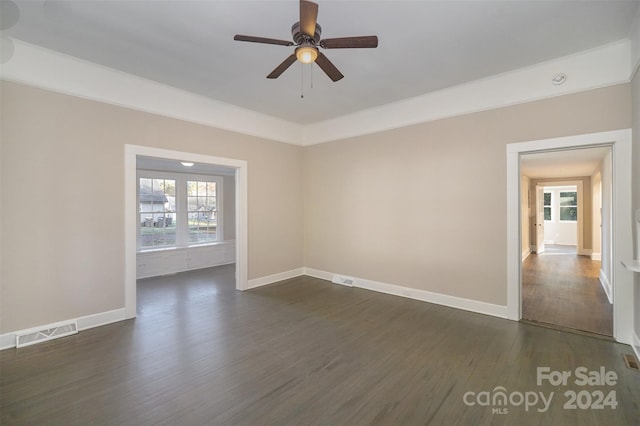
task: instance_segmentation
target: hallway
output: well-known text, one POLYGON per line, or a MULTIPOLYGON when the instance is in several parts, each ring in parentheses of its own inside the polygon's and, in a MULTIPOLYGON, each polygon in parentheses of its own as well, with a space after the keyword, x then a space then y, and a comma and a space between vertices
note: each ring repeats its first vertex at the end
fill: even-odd
POLYGON ((613 334, 613 310, 599 281, 600 262, 592 260, 588 257, 576 255, 575 248, 568 246, 556 246, 550 245, 542 255, 531 254, 522 263, 522 315, 524 319, 610 336, 613 334))

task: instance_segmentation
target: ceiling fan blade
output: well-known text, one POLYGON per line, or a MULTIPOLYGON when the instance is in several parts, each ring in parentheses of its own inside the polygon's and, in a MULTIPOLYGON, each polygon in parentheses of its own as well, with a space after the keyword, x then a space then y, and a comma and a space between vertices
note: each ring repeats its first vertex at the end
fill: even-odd
POLYGON ((304 0, 300 0, 300 24, 301 32, 306 35, 313 38, 315 34, 317 17, 318 13, 318 5, 310 1, 304 0))
POLYGON ((346 48, 376 48, 378 45, 378 40, 377 36, 360 36, 358 37, 348 37, 325 39, 320 41, 320 46, 327 49, 346 48))
POLYGON ((240 41, 251 42, 268 44, 288 46, 292 46, 295 44, 290 41, 268 38, 251 36, 241 35, 235 35, 233 40, 240 41))
POLYGON ((287 58, 270 73, 267 77, 267 78, 271 79, 275 79, 277 78, 294 63, 297 59, 295 54, 292 54, 287 58))
POLYGON ((344 76, 329 60, 323 53, 319 52, 315 62, 327 75, 331 80, 335 82, 343 78, 344 76))

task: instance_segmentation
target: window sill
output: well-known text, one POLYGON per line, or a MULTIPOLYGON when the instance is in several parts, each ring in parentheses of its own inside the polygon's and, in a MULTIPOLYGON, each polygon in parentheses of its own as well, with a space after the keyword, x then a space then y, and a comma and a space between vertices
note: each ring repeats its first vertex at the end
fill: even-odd
POLYGON ((136 251, 136 254, 141 254, 161 252, 175 251, 202 248, 221 245, 226 245, 234 242, 234 240, 225 240, 227 241, 213 242, 209 243, 195 244, 184 246, 159 247, 157 248, 141 249, 136 251))

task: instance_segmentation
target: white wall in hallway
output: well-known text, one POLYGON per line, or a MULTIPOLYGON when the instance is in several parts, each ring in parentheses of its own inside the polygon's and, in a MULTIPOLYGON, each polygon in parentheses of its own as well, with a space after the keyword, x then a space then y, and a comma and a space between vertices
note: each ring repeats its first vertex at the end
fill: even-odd
POLYGON ((544 187, 545 192, 549 192, 553 195, 551 197, 552 209, 552 217, 550 221, 545 220, 544 227, 544 236, 545 244, 572 245, 577 246, 577 221, 561 221, 559 216, 560 208, 560 193, 563 192, 577 191, 576 186, 554 186, 552 187, 544 187))

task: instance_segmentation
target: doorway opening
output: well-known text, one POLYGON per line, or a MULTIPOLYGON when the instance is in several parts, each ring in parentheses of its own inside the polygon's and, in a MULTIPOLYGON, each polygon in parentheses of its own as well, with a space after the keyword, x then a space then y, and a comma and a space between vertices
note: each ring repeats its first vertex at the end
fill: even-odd
MULTIPOLYGON (((593 225, 595 211, 602 211, 602 198, 594 196, 597 177, 605 174, 606 181, 611 182, 611 147, 598 147, 524 154, 520 158, 520 170, 523 189, 521 193, 523 246, 524 254, 521 268, 522 304, 522 318, 537 323, 578 330, 611 337, 613 333, 613 308, 605 290, 607 271, 603 270, 600 260, 593 259, 594 240, 601 241, 600 232, 611 229, 610 221, 603 227, 593 225), (524 245, 527 239, 531 241, 528 248, 524 245)), ((611 196, 605 198, 607 212, 611 211, 611 196)), ((604 239, 607 243, 603 251, 608 254, 611 250, 609 239, 604 239)))
POLYGON ((247 161, 131 145, 125 145, 125 309, 127 319, 136 317, 137 279, 164 275, 235 262, 234 274, 236 290, 245 290, 247 286, 247 161))
MULTIPOLYGON (((609 269, 604 283, 598 276, 598 283, 613 303, 612 308, 613 337, 616 341, 629 344, 633 338, 633 316, 632 277, 620 262, 632 255, 631 229, 629 217, 631 210, 631 193, 628 183, 631 178, 631 131, 623 130, 516 143, 507 145, 507 301, 508 319, 523 320, 523 260, 532 254, 530 248, 535 240, 533 211, 535 211, 535 185, 531 186, 531 179, 524 177, 521 161, 526 155, 558 152, 573 155, 586 148, 605 148, 610 150, 610 180, 601 172, 599 184, 597 174, 590 177, 601 187, 602 218, 599 222, 591 207, 585 207, 582 215, 596 219, 595 223, 585 221, 583 229, 591 229, 591 235, 585 235, 583 253, 578 252, 575 258, 601 262, 600 270, 609 269), (600 253, 596 252, 593 235, 600 235, 600 253), (595 232, 590 228, 602 225, 602 232, 595 232), (610 210, 605 209, 607 205, 611 206, 610 210)), ((584 184, 584 191, 597 192, 590 181, 588 186, 584 184)), ((550 259, 559 256, 547 255, 550 259)))

